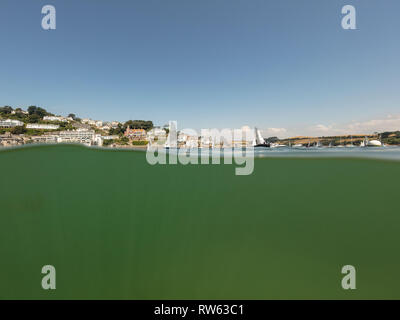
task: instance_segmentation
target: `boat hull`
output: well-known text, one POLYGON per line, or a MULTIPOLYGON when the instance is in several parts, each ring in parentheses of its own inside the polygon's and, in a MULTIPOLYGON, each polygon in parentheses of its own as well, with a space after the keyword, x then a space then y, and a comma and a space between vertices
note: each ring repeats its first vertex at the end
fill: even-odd
POLYGON ((377 140, 373 140, 371 141, 367 141, 369 142, 365 145, 368 147, 381 147, 382 145, 383 144, 379 141, 377 140))

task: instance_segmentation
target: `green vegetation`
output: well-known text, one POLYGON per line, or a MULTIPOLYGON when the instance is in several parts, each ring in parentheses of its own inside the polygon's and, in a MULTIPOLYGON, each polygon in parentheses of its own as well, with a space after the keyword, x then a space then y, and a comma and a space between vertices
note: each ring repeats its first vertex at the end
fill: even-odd
POLYGON ((122 136, 128 127, 132 129, 143 129, 147 131, 151 130, 154 126, 152 121, 136 120, 128 120, 130 121, 126 121, 123 125, 119 124, 116 128, 112 128, 109 130, 109 134, 112 135, 117 135, 122 136))
POLYGON ((134 140, 133 142, 132 140, 132 145, 136 146, 134 145, 140 146, 147 145, 148 143, 148 141, 138 141, 134 140))
POLYGON ((0 107, 0 114, 5 115, 11 114, 11 113, 13 110, 13 108, 9 106, 3 106, 5 107, 0 107))
POLYGON ((72 130, 77 128, 72 124, 67 122, 66 122, 50 122, 53 124, 57 124, 60 126, 57 130, 57 131, 72 130))
POLYGON ((11 107, 9 106, 5 106, 1 108, 0 109, 0 116, 11 119, 21 121, 25 123, 38 123, 42 120, 44 116, 52 116, 53 114, 48 112, 44 109, 40 107, 33 106, 29 106, 27 109, 27 114, 22 112, 22 108, 16 108, 15 110, 11 107), (16 114, 12 114, 14 110, 16 114))
POLYGON ((153 123, 152 121, 138 120, 130 120, 126 122, 125 122, 124 126, 125 130, 128 126, 132 129, 143 129, 147 131, 151 130, 153 127, 153 123))
POLYGON ((392 137, 384 139, 383 138, 384 143, 388 145, 400 145, 400 137, 392 137))
POLYGON ((104 140, 103 142, 103 146, 108 146, 113 144, 114 142, 114 140, 112 139, 108 139, 110 140, 104 140))
POLYGON ((396 131, 392 132, 384 132, 381 134, 382 140, 385 144, 390 145, 400 145, 400 131, 396 131))
POLYGON ((112 135, 117 135, 121 136, 123 135, 126 128, 124 128, 124 126, 120 124, 118 124, 117 128, 112 128, 109 130, 109 134, 112 135))
POLYGON ((12 134, 23 134, 27 132, 27 129, 23 126, 18 126, 11 128, 10 131, 12 134))
POLYGON ((48 112, 44 109, 40 107, 33 106, 29 106, 27 110, 29 115, 36 115, 41 118, 43 118, 45 116, 53 116, 53 114, 48 112))
POLYGON ((121 145, 128 145, 129 141, 130 140, 126 137, 121 137, 120 139, 114 140, 115 143, 121 145))

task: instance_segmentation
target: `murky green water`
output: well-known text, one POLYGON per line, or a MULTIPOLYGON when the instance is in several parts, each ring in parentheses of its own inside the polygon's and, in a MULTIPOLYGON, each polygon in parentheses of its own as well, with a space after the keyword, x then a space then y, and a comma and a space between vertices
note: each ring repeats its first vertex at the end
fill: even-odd
POLYGON ((145 153, 132 151, 103 151, 74 146, 46 146, 12 150, 0 152, 0 298, 50 299, 197 299, 340 298, 400 298, 400 221, 399 198, 400 162, 366 159, 314 159, 270 158, 256 159, 254 173, 249 176, 235 176, 233 165, 179 165, 149 166, 145 159, 145 153), (41 288, 41 267, 47 264, 55 265, 57 274, 57 290, 47 292, 41 288), (341 288, 341 267, 348 264, 355 265, 357 272, 357 290, 346 291, 341 288))

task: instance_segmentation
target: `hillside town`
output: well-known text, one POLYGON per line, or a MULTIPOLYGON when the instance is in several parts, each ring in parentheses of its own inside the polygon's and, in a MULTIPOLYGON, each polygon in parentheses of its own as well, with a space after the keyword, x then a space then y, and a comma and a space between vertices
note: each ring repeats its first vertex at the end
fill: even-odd
POLYGON ((106 146, 113 147, 146 146, 151 139, 165 139, 168 131, 167 126, 162 127, 154 126, 152 121, 131 120, 124 123, 117 121, 113 121, 109 122, 105 121, 88 119, 81 119, 72 114, 65 117, 52 114, 45 109, 32 106, 24 110, 20 108, 13 109, 12 107, 6 106, 0 109, 0 146, 13 146, 40 143, 41 144, 72 143, 82 144, 88 146, 106 146))
MULTIPOLYGON (((46 144, 73 143, 91 146, 118 148, 147 148, 148 145, 167 146, 168 142, 169 125, 155 126, 152 121, 138 120, 129 120, 125 122, 95 120, 86 118, 80 119, 74 113, 67 116, 55 115, 40 107, 31 106, 24 110, 20 108, 15 109, 9 106, 0 107, 0 147, 36 144, 46 144)), ((282 139, 276 137, 260 138, 273 147, 285 146, 352 146, 361 145, 365 139, 375 139, 381 141, 383 145, 400 145, 400 131, 392 132, 375 133, 368 135, 354 135, 323 137, 297 137, 282 139)), ((202 129, 200 135, 189 132, 178 131, 176 147, 184 148, 207 147, 219 148, 223 146, 222 142, 216 142, 213 138, 213 129, 202 129)), ((253 130, 245 126, 240 129, 235 129, 232 135, 239 138, 232 141, 232 147, 251 147, 255 136, 248 133, 253 130)))

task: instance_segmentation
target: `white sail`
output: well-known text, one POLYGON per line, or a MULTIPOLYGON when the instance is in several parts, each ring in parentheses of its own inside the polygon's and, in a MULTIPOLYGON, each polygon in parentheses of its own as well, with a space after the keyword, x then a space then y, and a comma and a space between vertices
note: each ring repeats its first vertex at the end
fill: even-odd
POLYGON ((261 134, 260 129, 259 131, 256 127, 255 129, 255 137, 253 141, 253 146, 256 145, 266 144, 265 143, 265 141, 261 134))

